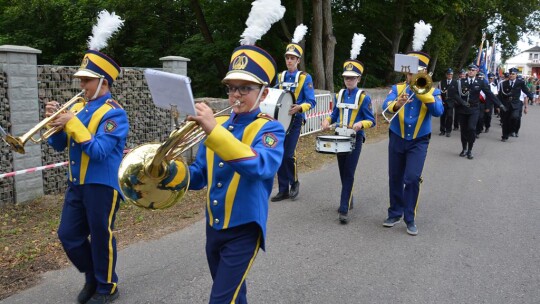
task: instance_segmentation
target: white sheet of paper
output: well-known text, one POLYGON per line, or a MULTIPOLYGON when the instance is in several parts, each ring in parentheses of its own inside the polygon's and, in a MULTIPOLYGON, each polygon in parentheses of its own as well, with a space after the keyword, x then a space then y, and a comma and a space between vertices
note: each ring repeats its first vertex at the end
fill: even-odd
POLYGON ((145 69, 144 73, 154 104, 158 107, 166 109, 171 109, 171 105, 177 106, 178 112, 185 114, 195 116, 196 114, 193 95, 190 84, 190 78, 186 76, 151 69, 145 69))
POLYGON ((408 55, 400 54, 395 54, 395 60, 394 71, 402 73, 413 73, 413 74, 418 72, 418 65, 419 67, 418 57, 408 55))

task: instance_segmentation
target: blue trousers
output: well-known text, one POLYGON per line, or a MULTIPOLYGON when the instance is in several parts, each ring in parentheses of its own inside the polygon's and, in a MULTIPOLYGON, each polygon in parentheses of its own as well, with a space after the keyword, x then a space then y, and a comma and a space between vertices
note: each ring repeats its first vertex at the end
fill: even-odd
POLYGON ((419 194, 422 180, 421 176, 427 153, 430 138, 430 134, 411 140, 406 140, 390 131, 389 142, 389 180, 390 206, 388 209, 388 217, 404 217, 404 222, 409 223, 415 220, 419 194))
POLYGON ((354 178, 356 169, 361 151, 362 147, 363 140, 363 136, 358 135, 356 139, 355 148, 351 153, 337 155, 338 166, 339 170, 342 187, 341 192, 339 212, 342 213, 347 213, 350 208, 353 201, 353 197, 352 193, 354 182, 354 178))
POLYGON ((209 303, 214 304, 229 303, 242 304, 247 303, 247 289, 245 280, 252 265, 261 246, 262 239, 260 227, 254 222, 243 225, 222 230, 216 230, 207 224, 206 231, 207 238, 206 247, 206 254, 209 267, 213 282, 209 303))
POLYGON ((114 188, 104 185, 96 184, 74 185, 68 182, 60 223, 58 230, 58 236, 69 259, 80 272, 85 273, 87 283, 97 283, 97 293, 108 294, 113 293, 117 286, 118 279, 115 269, 117 259, 116 240, 113 234, 115 216, 118 209, 121 197, 114 188))
POLYGON ((278 177, 278 188, 279 192, 289 193, 289 187, 298 180, 297 164, 296 159, 296 148, 300 135, 301 129, 303 122, 303 118, 299 115, 295 115, 291 124, 290 130, 286 135, 284 143, 284 153, 282 162, 279 169, 277 173, 278 177))

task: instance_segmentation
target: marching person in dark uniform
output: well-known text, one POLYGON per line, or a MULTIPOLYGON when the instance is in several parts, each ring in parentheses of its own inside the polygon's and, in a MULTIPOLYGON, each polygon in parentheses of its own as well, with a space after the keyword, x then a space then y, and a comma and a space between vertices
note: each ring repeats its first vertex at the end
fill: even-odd
POLYGON ((296 101, 292 108, 288 111, 293 117, 290 128, 287 133, 284 145, 284 154, 283 161, 278 171, 278 192, 275 196, 271 198, 271 201, 280 201, 289 198, 293 200, 297 197, 299 190, 298 170, 297 165, 296 147, 299 139, 302 126, 306 118, 305 113, 316 105, 315 95, 313 85, 313 81, 311 75, 305 72, 298 70, 298 65, 303 55, 303 50, 299 44, 308 28, 303 25, 299 25, 295 31, 293 42, 286 47, 285 58, 287 70, 281 73, 278 77, 279 88, 289 90, 293 93, 296 101))
MULTIPOLYGON (((127 114, 120 104, 111 97, 110 89, 120 72, 118 64, 106 55, 98 51, 98 46, 94 46, 95 39, 89 39, 89 48, 84 57, 81 65, 74 77, 79 78, 86 102, 78 102, 67 112, 59 115, 50 126, 60 126, 64 130, 50 137, 48 143, 57 151, 69 150, 68 184, 58 232, 59 238, 68 257, 79 271, 85 274, 85 284, 77 299, 78 303, 110 303, 120 296, 117 285, 118 279, 115 269, 117 261, 116 239, 113 234, 116 213, 122 198, 118 180, 118 171, 122 159, 129 127, 127 114)), ((118 24, 114 29, 106 28, 112 35, 123 22, 115 15, 102 10, 97 27, 103 30, 104 25, 118 24)), ((54 114, 57 105, 56 100, 46 103, 46 116, 54 114)))
POLYGON ((462 151, 459 155, 463 157, 467 156, 468 159, 473 159, 472 149, 476 138, 476 130, 479 114, 480 96, 480 92, 484 93, 486 98, 490 99, 504 111, 506 109, 501 105, 499 101, 491 91, 486 82, 477 78, 478 67, 474 64, 468 65, 468 77, 459 81, 458 85, 459 96, 454 96, 459 99, 459 107, 457 108, 460 116, 460 127, 461 135, 462 151))
POLYGON ((527 113, 527 105, 520 100, 520 96, 522 92, 527 95, 528 98, 532 98, 533 94, 528 90, 524 81, 517 78, 518 69, 514 68, 510 69, 509 79, 501 83, 499 91, 499 95, 503 103, 508 110, 507 112, 501 114, 502 120, 502 141, 506 142, 511 134, 517 137, 518 136, 517 132, 519 129, 519 120, 521 116, 521 112, 527 113))
MULTIPOLYGON (((475 133, 477 140, 484 129, 484 127, 485 111, 488 106, 488 104, 492 104, 493 102, 485 96, 483 92, 481 92, 480 95, 480 102, 478 107, 479 111, 478 119, 477 121, 475 133)), ((480 70, 477 74, 478 81, 485 82, 485 75, 480 70)))
MULTIPOLYGON (((494 103, 489 100, 486 104, 486 106, 484 114, 484 133, 488 133, 491 126, 492 115, 495 107, 494 108, 494 103)), ((488 73, 488 81, 490 89, 493 94, 498 97, 498 85, 496 81, 495 80, 495 75, 492 73, 488 73)), ((496 111, 498 111, 498 107, 497 106, 496 111)))
POLYGON ((440 118, 440 136, 446 135, 446 137, 451 137, 452 125, 454 118, 454 100, 449 96, 454 96, 448 92, 457 89, 457 81, 453 79, 453 71, 450 67, 446 72, 446 79, 439 82, 439 88, 441 92, 441 96, 443 103, 444 111, 440 118))
MULTIPOLYGON (((454 129, 452 130, 459 130, 459 114, 458 109, 459 103, 458 105, 454 99, 454 121, 453 119, 454 129)), ((460 72, 459 77, 456 81, 456 85, 461 79, 465 79, 467 75, 467 73, 465 69, 461 69, 460 72)))
MULTIPOLYGON (((355 178, 354 177, 362 147, 362 144, 365 140, 364 130, 375 126, 375 120, 372 109, 371 98, 365 91, 358 89, 357 85, 360 81, 364 68, 363 64, 359 61, 355 59, 359 52, 363 39, 357 49, 358 53, 351 52, 351 59, 347 60, 343 65, 344 70, 342 74, 346 89, 342 89, 336 97, 331 115, 322 121, 322 130, 328 130, 331 124, 335 123, 342 128, 353 129, 355 138, 355 146, 351 153, 347 153, 337 154, 337 159, 341 183, 342 184, 339 209, 338 210, 340 223, 345 224, 348 222, 348 211, 353 208, 354 198, 352 192, 355 178)), ((353 51, 355 48, 355 39, 353 39, 353 51)))
POLYGON ((196 115, 187 118, 198 123, 207 136, 201 143, 194 163, 189 166, 190 180, 189 189, 194 190, 206 189, 206 256, 213 282, 208 303, 231 303, 242 304, 247 303, 246 279, 260 248, 265 249, 266 231, 268 215, 268 202, 272 189, 275 175, 282 161, 285 132, 282 124, 268 115, 261 113, 259 105, 269 94, 268 88, 272 83, 276 74, 276 62, 265 50, 253 45, 263 34, 255 35, 250 27, 269 28, 271 24, 282 18, 286 9, 277 2, 260 2, 254 2, 249 18, 257 20, 244 31, 242 45, 233 51, 230 61, 229 70, 223 80, 233 112, 229 115, 214 117, 212 109, 203 103, 196 103, 196 115))

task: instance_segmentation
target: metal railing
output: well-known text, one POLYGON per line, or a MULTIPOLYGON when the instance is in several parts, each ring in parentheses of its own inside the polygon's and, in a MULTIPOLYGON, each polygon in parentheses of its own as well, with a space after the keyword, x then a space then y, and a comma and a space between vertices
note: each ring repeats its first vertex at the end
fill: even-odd
POLYGON ((317 132, 321 130, 321 124, 323 119, 328 116, 332 113, 332 108, 333 98, 332 94, 319 94, 315 95, 316 101, 316 106, 308 112, 306 114, 306 121, 301 130, 300 136, 302 136, 317 132))

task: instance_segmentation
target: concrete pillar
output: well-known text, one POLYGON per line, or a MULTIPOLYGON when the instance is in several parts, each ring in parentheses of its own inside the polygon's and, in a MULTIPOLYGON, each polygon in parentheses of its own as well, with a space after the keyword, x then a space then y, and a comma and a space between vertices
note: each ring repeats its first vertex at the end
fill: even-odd
MULTIPOLYGON (((41 120, 39 116, 37 75, 37 56, 41 51, 30 47, 9 45, 2 45, 0 48, 0 69, 7 73, 8 91, 7 95, 10 103, 11 131, 13 135, 20 136, 27 132, 41 120)), ((44 195, 43 186, 42 171, 15 176, 15 202, 19 203, 31 200, 44 195)), ((14 170, 19 170, 42 166, 41 149, 41 145, 29 143, 25 146, 26 154, 21 154, 14 152, 13 159, 14 170)))
POLYGON ((187 64, 190 60, 190 59, 178 56, 166 56, 159 59, 162 61, 163 69, 163 71, 167 72, 181 75, 186 76, 188 75, 187 64))

